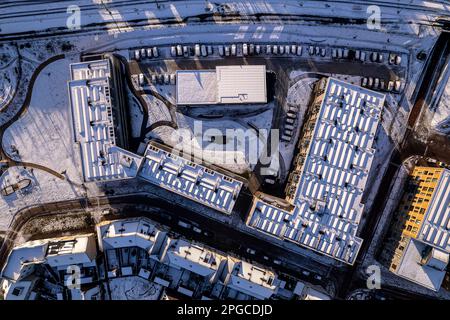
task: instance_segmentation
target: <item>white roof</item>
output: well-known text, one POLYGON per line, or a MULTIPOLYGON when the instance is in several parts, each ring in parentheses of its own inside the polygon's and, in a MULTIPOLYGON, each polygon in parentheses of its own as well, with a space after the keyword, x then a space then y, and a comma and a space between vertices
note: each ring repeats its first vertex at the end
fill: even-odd
POLYGON ((417 239, 439 249, 443 250, 448 253, 450 253, 450 231, 449 233, 450 225, 450 170, 444 169, 440 177, 424 217, 417 239))
MULTIPOLYGON (((89 63, 71 64, 71 73, 76 79, 81 78, 80 80, 73 80, 69 82, 69 89, 71 108, 71 117, 73 124, 75 142, 79 143, 82 161, 83 176, 85 181, 92 181, 131 178, 135 177, 141 162, 141 157, 116 146, 116 140, 114 128, 114 123, 110 92, 110 77, 93 77, 99 75, 109 75, 109 70, 91 71, 85 69, 89 63)), ((91 64, 101 64, 109 66, 109 61, 92 62, 91 64)))
POLYGON ((234 66, 217 66, 215 70, 183 70, 177 71, 177 86, 176 93, 178 105, 226 104, 267 103, 266 73, 266 69, 265 65, 236 65, 234 66))
POLYGON ((177 104, 181 105, 210 104, 215 104, 217 101, 217 91, 216 72, 213 70, 179 70, 176 72, 177 86, 176 88, 177 104))
POLYGON ((239 66, 216 66, 218 95, 217 98, 219 103, 223 104, 246 103, 267 103, 266 82, 266 69, 265 65, 241 65, 239 66))
POLYGON ((446 271, 441 271, 427 265, 421 265, 422 253, 427 245, 419 241, 412 239, 411 238, 408 245, 403 255, 401 262, 397 271, 397 274, 402 277, 427 288, 437 292, 441 286, 442 283, 445 276, 446 271))
POLYGON ((222 260, 226 260, 226 257, 222 256, 215 252, 207 249, 202 246, 182 240, 171 240, 167 251, 164 260, 168 262, 170 265, 179 269, 185 269, 202 276, 212 276, 217 270, 222 260))
POLYGON ((361 200, 375 151, 372 146, 380 117, 385 95, 334 79, 329 78, 307 153, 293 197, 287 197, 296 208, 290 212, 275 207, 259 199, 255 199, 249 224, 253 227, 270 234, 299 244, 349 264, 353 264, 362 242, 356 235, 363 208, 361 200))
POLYGON ((35 241, 31 241, 15 247, 13 248, 8 257, 8 259, 2 271, 2 277, 12 280, 17 280, 20 276, 24 265, 27 265, 41 263, 45 260, 45 257, 47 249, 47 241, 41 240, 37 240, 35 241))
POLYGON ((236 200, 242 186, 242 182, 229 177, 216 171, 207 168, 201 165, 193 163, 181 157, 165 151, 153 145, 149 145, 145 154, 145 161, 138 175, 143 179, 168 190, 205 205, 228 214, 231 213, 236 200))
POLYGON ((145 250, 150 251, 155 243, 157 236, 160 232, 154 225, 144 218, 140 218, 136 219, 128 219, 111 221, 100 225, 96 227, 99 232, 99 239, 101 236, 102 242, 102 249, 104 250, 129 247, 139 247, 145 250))
POLYGON ((110 68, 109 60, 105 59, 106 60, 100 60, 84 62, 76 63, 70 65, 70 69, 71 79, 73 80, 92 79, 97 78, 108 77, 111 75, 110 68))
POLYGON ((94 234, 88 234, 90 235, 81 236, 70 239, 58 239, 49 241, 47 250, 46 261, 51 267, 55 267, 66 266, 76 264, 83 264, 92 262, 95 258, 97 254, 94 234))
POLYGON ((244 261, 235 262, 230 278, 230 282, 226 285, 231 288, 256 298, 259 299, 268 299, 274 294, 277 287, 274 283, 276 279, 276 275, 270 271, 253 265, 244 261))
POLYGON ((34 289, 34 285, 37 279, 36 277, 31 277, 26 280, 22 280, 15 282, 9 282, 7 288, 5 292, 5 300, 26 300, 30 299, 29 293, 34 289))

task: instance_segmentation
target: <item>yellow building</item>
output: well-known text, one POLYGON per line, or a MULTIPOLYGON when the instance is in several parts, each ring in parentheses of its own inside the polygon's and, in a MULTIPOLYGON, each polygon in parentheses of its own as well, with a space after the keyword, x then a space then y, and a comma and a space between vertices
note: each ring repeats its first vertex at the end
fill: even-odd
POLYGON ((407 187, 406 192, 399 206, 399 213, 401 217, 405 217, 405 221, 402 235, 414 238, 417 238, 418 233, 422 224, 424 217, 429 205, 441 175, 444 169, 443 168, 425 167, 421 167, 415 167, 410 177, 409 183, 407 187))

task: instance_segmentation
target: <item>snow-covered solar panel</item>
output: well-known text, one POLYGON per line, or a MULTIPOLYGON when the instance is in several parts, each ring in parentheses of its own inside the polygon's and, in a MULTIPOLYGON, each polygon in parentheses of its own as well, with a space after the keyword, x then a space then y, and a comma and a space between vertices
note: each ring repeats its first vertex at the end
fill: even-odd
POLYGON ((242 182, 229 177, 223 174, 198 164, 193 165, 189 160, 166 151, 154 145, 149 145, 145 153, 144 163, 138 174, 140 178, 190 199, 230 215, 242 186, 242 182))
MULTIPOLYGON (((291 220, 278 222, 285 225, 286 231, 280 237, 297 243, 349 264, 354 263, 362 241, 356 234, 363 207, 361 200, 374 155, 372 147, 384 103, 385 95, 335 79, 329 78, 313 132, 310 144, 292 202, 296 209, 290 212, 283 210, 285 214, 291 214, 291 220), (320 219, 317 212, 321 212, 320 219)), ((256 198, 250 214, 261 219, 268 219, 264 215, 259 213, 260 209, 272 206, 256 198)), ((248 222, 250 226, 260 229, 251 217, 248 222)))

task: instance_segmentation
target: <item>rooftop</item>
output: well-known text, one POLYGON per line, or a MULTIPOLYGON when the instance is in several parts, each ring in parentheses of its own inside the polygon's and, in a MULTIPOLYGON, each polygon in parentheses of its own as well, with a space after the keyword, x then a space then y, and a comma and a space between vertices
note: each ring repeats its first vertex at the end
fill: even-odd
POLYGON ((435 189, 427 210, 425 214, 423 222, 419 231, 417 239, 432 246, 450 253, 450 231, 449 233, 450 225, 450 170, 444 169, 441 174, 437 185, 435 189))
POLYGON ((232 269, 228 286, 233 289, 259 299, 269 299, 274 293, 277 288, 276 281, 276 275, 270 271, 243 261, 239 261, 234 263, 233 269, 232 269))
POLYGON ((81 153, 83 174, 85 181, 93 181, 131 178, 135 177, 142 158, 117 146, 116 145, 115 127, 112 102, 110 77, 95 77, 102 75, 110 75, 108 60, 87 63, 71 64, 71 73, 74 78, 69 83, 69 91, 71 107, 71 118, 73 122, 73 134, 75 141, 79 144, 81 153), (88 65, 102 66, 98 69, 93 67, 89 69, 88 65))
POLYGON ((256 198, 252 207, 249 225, 274 236, 294 242, 349 264, 353 264, 362 242, 356 235, 363 208, 361 200, 365 188, 375 151, 372 147, 380 118, 385 96, 383 94, 366 89, 329 77, 304 161, 292 195, 286 198, 296 207, 291 211, 287 211, 256 198))
POLYGON ((427 245, 419 241, 410 238, 410 240, 403 256, 397 272, 398 275, 411 281, 428 288, 434 291, 438 291, 445 276, 446 271, 439 270, 431 266, 421 264, 424 253, 427 248, 427 245))
POLYGON ((145 250, 151 250, 157 240, 156 239, 158 235, 161 231, 156 228, 154 224, 150 223, 146 218, 133 218, 132 219, 109 221, 97 225, 98 238, 101 239, 100 249, 105 250, 118 248, 135 247, 139 247, 145 250))
POLYGON ((149 145, 145 153, 145 160, 139 173, 139 177, 156 185, 217 210, 230 214, 233 208, 242 186, 242 182, 234 179, 223 174, 192 162, 180 156, 175 155, 153 145, 149 145))
POLYGON ((233 66, 217 66, 215 70, 185 70, 177 71, 177 105, 183 105, 222 104, 267 103, 266 74, 266 69, 265 65, 235 65, 233 66))
POLYGON ((205 247, 182 240, 171 240, 166 255, 166 257, 171 266, 187 270, 202 276, 209 276, 215 273, 222 261, 226 260, 226 257, 221 255, 214 251, 206 249, 205 247))

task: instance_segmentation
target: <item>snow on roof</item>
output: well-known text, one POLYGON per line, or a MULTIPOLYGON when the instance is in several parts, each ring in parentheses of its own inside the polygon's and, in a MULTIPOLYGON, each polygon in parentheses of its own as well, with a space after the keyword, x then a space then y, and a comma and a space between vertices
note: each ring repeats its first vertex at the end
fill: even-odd
POLYGON ((74 80, 92 79, 97 78, 110 77, 111 73, 110 67, 109 60, 105 59, 105 60, 90 61, 86 62, 76 63, 70 65, 70 69, 71 79, 74 80))
POLYGON ((442 283, 445 276, 446 271, 441 271, 430 266, 421 264, 422 258, 422 254, 428 245, 411 238, 403 255, 401 262, 397 271, 397 275, 437 292, 441 286, 442 283))
POLYGON ((177 105, 183 105, 220 104, 267 103, 266 74, 266 69, 265 65, 238 65, 236 66, 217 66, 215 70, 189 70, 177 71, 177 105))
POLYGON ((423 220, 417 239, 434 247, 441 249, 450 254, 450 234, 449 230, 450 226, 450 171, 446 169, 442 171, 442 172, 423 220))
POLYGON ((39 278, 33 276, 26 279, 27 280, 22 280, 15 282, 9 282, 4 294, 5 300, 30 300, 31 296, 30 292, 34 289, 35 284, 39 278))
POLYGON ((202 104, 215 104, 217 101, 217 89, 216 74, 214 70, 178 70, 176 73, 177 84, 176 88, 177 104, 181 105, 202 104))
POLYGON ((259 199, 255 199, 250 218, 249 225, 270 234, 299 244, 349 264, 353 264, 363 240, 355 236, 363 210, 361 200, 374 155, 373 143, 380 118, 385 95, 334 79, 329 78, 303 166, 291 202, 296 208, 292 211, 287 211, 271 205, 259 199))
POLYGON ((99 240, 101 237, 101 246, 102 250, 130 247, 139 247, 150 252, 155 243, 158 235, 161 231, 156 228, 154 224, 150 223, 146 218, 134 218, 132 219, 109 221, 96 226, 99 233, 99 240))
POLYGON ((44 262, 47 249, 47 241, 43 240, 37 240, 35 241, 30 241, 18 246, 14 247, 10 253, 7 261, 2 271, 2 277, 12 280, 18 280, 21 276, 23 269, 32 265, 44 262))
POLYGON ((95 258, 97 254, 96 246, 96 242, 94 234, 90 234, 81 236, 73 238, 62 238, 49 241, 47 250, 46 261, 51 267, 55 267, 66 266, 76 264, 80 264, 91 263, 95 258))
POLYGON ((305 296, 303 300, 331 300, 331 298, 327 295, 319 291, 312 288, 307 288, 306 292, 307 291, 305 296))
POLYGON ((276 276, 273 272, 253 265, 244 261, 239 261, 234 264, 232 272, 231 271, 230 281, 227 285, 231 288, 238 291, 259 299, 268 299, 274 294, 277 287, 275 284, 276 276))
MULTIPOLYGON (((69 82, 69 91, 75 142, 79 143, 81 154, 84 180, 88 181, 122 179, 135 177, 142 158, 134 154, 116 146, 116 140, 111 97, 110 92, 110 77, 94 77, 98 75, 109 75, 109 70, 98 69, 86 70, 88 63, 71 64, 71 74, 80 80, 73 80, 69 82)), ((96 65, 103 63, 109 67, 109 60, 92 63, 96 65)))
POLYGON ((182 240, 171 240, 168 249, 164 258, 170 265, 180 269, 184 269, 204 277, 213 275, 217 270, 222 260, 226 260, 227 258, 215 252, 207 249, 202 246, 182 240))
POLYGON ((235 103, 267 103, 266 82, 266 69, 265 65, 242 65, 238 66, 216 66, 218 94, 218 103, 226 104, 235 103))
POLYGON ((26 242, 13 248, 10 254, 2 272, 2 276, 8 279, 17 280, 25 273, 25 267, 30 267, 34 264, 47 263, 52 267, 66 266, 74 264, 81 264, 93 262, 97 254, 96 249, 95 238, 93 234, 87 234, 74 237, 67 237, 53 238, 26 242))
POLYGON ((198 164, 193 163, 181 157, 163 150, 153 145, 149 145, 145 154, 145 160, 138 174, 141 178, 152 183, 168 190, 205 205, 228 214, 231 213, 236 200, 242 186, 242 182, 210 169, 198 164))

